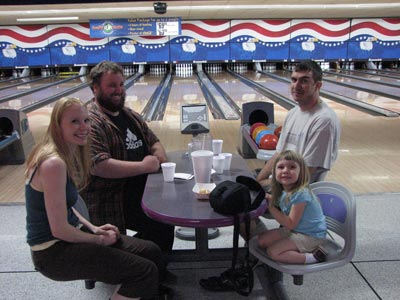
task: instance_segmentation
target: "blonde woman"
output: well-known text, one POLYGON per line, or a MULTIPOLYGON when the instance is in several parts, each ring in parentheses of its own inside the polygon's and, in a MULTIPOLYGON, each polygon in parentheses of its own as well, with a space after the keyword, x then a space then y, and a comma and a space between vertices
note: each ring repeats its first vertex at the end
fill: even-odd
POLYGON ((270 213, 282 227, 265 231, 258 236, 258 241, 261 248, 265 248, 269 256, 274 260, 285 263, 302 264, 314 263, 324 260, 326 255, 323 250, 319 246, 323 243, 327 229, 324 216, 319 201, 309 188, 309 172, 304 160, 299 154, 293 151, 284 151, 278 155, 273 168, 272 185, 271 183, 272 195, 267 194, 268 208, 270 213))
POLYGON ((78 198, 78 190, 84 187, 88 179, 90 159, 87 140, 90 129, 90 123, 86 107, 77 98, 62 98, 55 104, 51 116, 50 124, 43 140, 33 150, 27 161, 26 205, 27 217, 27 241, 31 248, 32 258, 35 268, 45 276, 54 280, 63 281, 82 279, 90 279, 118 285, 117 291, 109 299, 137 299, 151 297, 158 293, 159 269, 163 267, 161 250, 154 243, 122 235, 116 226, 109 224, 95 226, 79 214, 73 207, 78 198))

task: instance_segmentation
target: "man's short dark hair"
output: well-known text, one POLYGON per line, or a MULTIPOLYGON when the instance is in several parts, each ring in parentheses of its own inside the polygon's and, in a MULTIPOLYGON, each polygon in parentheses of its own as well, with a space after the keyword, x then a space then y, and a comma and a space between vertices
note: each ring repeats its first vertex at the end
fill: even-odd
POLYGON ((322 81, 323 73, 321 68, 319 64, 314 61, 308 60, 310 61, 303 61, 296 65, 295 67, 295 71, 298 72, 311 71, 313 76, 313 80, 316 82, 318 81, 322 81))
POLYGON ((102 61, 92 68, 89 75, 90 81, 90 87, 93 91, 93 85, 96 84, 100 85, 101 78, 103 74, 108 72, 115 73, 119 73, 123 75, 123 70, 121 66, 114 62, 108 61, 102 61))

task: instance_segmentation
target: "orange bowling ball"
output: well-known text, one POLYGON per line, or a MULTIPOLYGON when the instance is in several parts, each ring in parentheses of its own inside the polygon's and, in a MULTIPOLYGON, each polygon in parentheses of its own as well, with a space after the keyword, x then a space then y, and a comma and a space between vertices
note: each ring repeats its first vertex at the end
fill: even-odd
POLYGON ((274 134, 279 138, 281 133, 282 127, 283 126, 279 126, 274 130, 274 134))
POLYGON ((250 136, 252 136, 253 132, 257 127, 261 126, 265 126, 267 125, 261 122, 257 122, 253 124, 252 124, 250 128, 250 136))
POLYGON ((275 150, 278 142, 278 137, 274 134, 265 134, 261 139, 259 144, 259 148, 265 150, 275 150))
POLYGON ((265 125, 264 123, 264 125, 256 127, 253 131, 252 135, 251 135, 254 141, 255 139, 256 141, 257 134, 261 131, 270 129, 265 125))

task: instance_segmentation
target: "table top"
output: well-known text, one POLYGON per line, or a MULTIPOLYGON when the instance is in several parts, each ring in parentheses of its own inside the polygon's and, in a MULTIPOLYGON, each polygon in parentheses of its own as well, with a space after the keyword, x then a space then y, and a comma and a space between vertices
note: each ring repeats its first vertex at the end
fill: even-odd
MULTIPOLYGON (((162 173, 149 174, 142 200, 142 207, 145 213, 150 217, 161 222, 179 226, 199 228, 204 227, 221 227, 233 225, 233 217, 219 214, 212 209, 208 200, 198 200, 192 190, 195 184, 194 178, 189 180, 174 179, 174 182, 164 182, 162 173)), ((231 170, 225 170, 223 174, 212 174, 212 181, 217 184, 225 180, 230 180, 234 181, 238 175, 252 176, 244 159, 236 154, 232 154, 231 170)), ((192 164, 187 154, 183 151, 168 152, 168 160, 176 163, 176 173, 188 173, 193 174, 192 164)), ((259 208, 250 213, 251 217, 255 217, 264 213, 266 209, 266 203, 264 200, 259 208)))

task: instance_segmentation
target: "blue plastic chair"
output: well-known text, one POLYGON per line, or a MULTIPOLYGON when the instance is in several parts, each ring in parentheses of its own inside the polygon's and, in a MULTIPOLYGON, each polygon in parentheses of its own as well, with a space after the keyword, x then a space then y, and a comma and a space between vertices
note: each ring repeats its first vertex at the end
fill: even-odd
POLYGON ((350 262, 354 255, 356 246, 356 205, 354 195, 345 187, 337 183, 325 181, 311 184, 310 186, 315 195, 319 198, 326 220, 328 231, 328 236, 326 241, 322 246, 328 253, 326 261, 318 263, 301 265, 297 264, 287 264, 274 261, 267 256, 265 249, 260 249, 258 245, 257 237, 254 237, 249 244, 250 253, 260 260, 259 261, 280 272, 287 273, 292 275, 294 284, 299 285, 303 284, 303 275, 308 273, 326 270, 342 266, 350 262))

